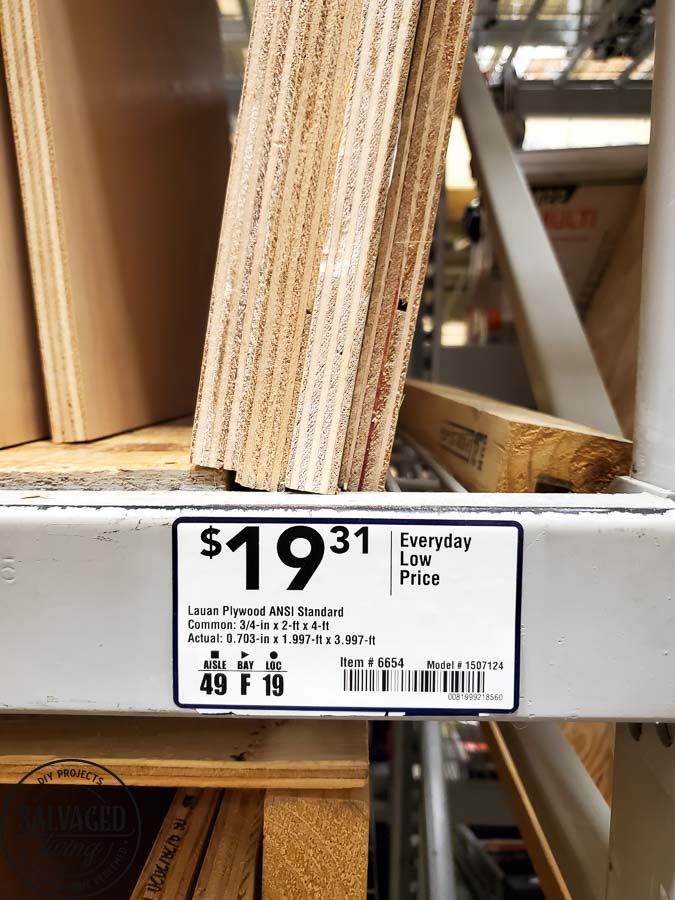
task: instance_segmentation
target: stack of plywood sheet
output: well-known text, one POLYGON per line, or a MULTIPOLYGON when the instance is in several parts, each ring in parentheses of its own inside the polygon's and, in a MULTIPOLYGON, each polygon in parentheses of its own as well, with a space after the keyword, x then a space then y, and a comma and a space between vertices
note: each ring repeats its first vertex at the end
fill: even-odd
POLYGON ((228 125, 217 10, 214 0, 114 0, 0 0, 0 20, 8 90, 12 113, 51 430, 56 441, 88 440, 193 411, 227 174, 228 125))
POLYGON ((217 264, 194 433, 192 460, 197 465, 234 471, 240 484, 263 489, 289 488, 319 492, 383 487, 426 264, 472 9, 472 0, 319 0, 315 2, 258 0, 255 16, 217 264))
POLYGON ((46 411, 38 351, 37 335, 34 317, 17 170, 10 117, 0 60, 0 274, 2 287, 0 293, 0 317, 2 324, 0 331, 0 447, 5 447, 43 437, 47 432, 46 411))

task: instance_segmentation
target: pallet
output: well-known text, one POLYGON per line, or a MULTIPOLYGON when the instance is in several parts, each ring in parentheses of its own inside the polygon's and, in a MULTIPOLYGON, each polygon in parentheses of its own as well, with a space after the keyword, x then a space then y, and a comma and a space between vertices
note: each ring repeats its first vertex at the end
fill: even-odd
MULTIPOLYGON (((264 898, 362 900, 366 893, 369 833, 368 752, 366 722, 231 719, 203 717, 186 719, 105 717, 0 716, 0 785, 15 785, 35 767, 52 759, 76 760, 78 770, 89 761, 105 767, 128 786, 176 786, 176 791, 137 877, 131 900, 154 898, 200 898, 204 900, 250 900, 259 895, 264 898)), ((65 791, 82 780, 68 774, 60 778, 59 786, 41 789, 65 791)), ((103 784, 122 791, 112 774, 103 784)), ((7 884, 0 859, 0 887, 7 884)))
POLYGON ((140 786, 233 788, 336 789, 362 787, 368 779, 366 723, 327 721, 318 725, 304 720, 196 718, 117 718, 94 716, 27 716, 0 716, 0 784, 14 784, 28 770, 52 759, 74 757, 95 761, 113 770, 126 784, 140 786))

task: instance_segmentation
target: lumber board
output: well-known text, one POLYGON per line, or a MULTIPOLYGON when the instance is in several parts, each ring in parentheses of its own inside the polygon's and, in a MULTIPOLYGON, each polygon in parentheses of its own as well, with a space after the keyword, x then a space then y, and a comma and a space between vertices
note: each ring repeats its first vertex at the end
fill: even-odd
POLYGON ((422 6, 395 167, 390 190, 356 382, 341 472, 341 485, 351 490, 383 490, 385 483, 430 250, 451 127, 461 79, 473 7, 469 0, 449 2, 425 1, 422 6))
POLYGON ((188 460, 193 420, 186 418, 139 429, 88 443, 60 444, 49 441, 36 441, 17 447, 0 450, 0 487, 7 489, 46 489, 172 490, 182 488, 193 490, 228 487, 228 474, 217 470, 193 468, 188 460))
POLYGON ((510 795, 517 822, 544 893, 549 900, 572 900, 572 896, 563 876, 541 822, 531 801, 512 755, 497 723, 489 722, 482 726, 498 771, 499 779, 506 787, 510 795))
POLYGON ((635 209, 620 236, 615 249, 591 301, 585 322, 587 336, 623 431, 628 438, 633 435, 637 375, 645 203, 645 190, 643 186, 635 209))
POLYGON ((262 890, 262 900, 361 900, 366 896, 369 828, 369 803, 368 790, 367 785, 357 790, 327 792, 313 791, 267 791, 265 795, 262 890))
POLYGON ((539 412, 514 406, 452 387, 411 380, 407 382, 400 420, 401 427, 421 444, 469 490, 488 491, 529 492, 539 490, 572 490, 578 492, 594 492, 608 489, 614 477, 630 473, 631 443, 623 438, 607 434, 539 412))
POLYGON ((210 789, 181 788, 177 790, 129 900, 172 900, 176 898, 191 897, 200 872, 200 864, 204 856, 221 798, 221 791, 210 789))
POLYGON ((309 326, 308 345, 303 366, 285 484, 294 489, 325 493, 337 490, 349 414, 391 178, 420 7, 420 0, 382 0, 369 4, 363 22, 346 119, 342 151, 332 189, 330 226, 327 232, 321 270, 309 326))
POLYGON ((576 751, 582 762, 606 801, 611 806, 612 798, 614 755, 615 724, 606 722, 577 722, 569 721, 561 724, 562 733, 576 751))
POLYGON ((259 886, 258 865, 262 838, 263 816, 263 792, 255 791, 231 790, 223 793, 213 831, 193 895, 193 900, 254 900, 259 886))
POLYGON ((37 335, 17 167, 8 101, 5 85, 3 64, 0 58, 0 187, 0 277, 2 285, 0 298, 0 447, 5 447, 44 437, 48 432, 44 388, 40 365, 37 335))
POLYGON ((228 164, 228 124, 217 9, 212 0, 145 0, 141 14, 135 0, 93 4, 90 0, 1 0, 0 15, 5 58, 52 435, 58 441, 88 440, 193 412, 228 164))
POLYGON ((24 716, 0 715, 0 783, 15 783, 30 769, 51 759, 66 758, 88 759, 110 768, 128 785, 175 787, 226 787, 255 788, 278 787, 335 789, 357 787, 366 783, 368 770, 367 725, 363 722, 228 719, 111 717, 89 716, 24 716))

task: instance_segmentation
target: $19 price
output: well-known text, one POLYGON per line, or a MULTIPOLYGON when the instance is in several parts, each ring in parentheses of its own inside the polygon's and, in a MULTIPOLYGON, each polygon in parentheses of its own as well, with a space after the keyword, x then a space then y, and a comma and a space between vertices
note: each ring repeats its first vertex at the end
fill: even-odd
MULTIPOLYGON (((347 527, 338 525, 330 529, 331 538, 327 549, 324 538, 318 530, 309 526, 299 525, 289 527, 282 532, 277 540, 276 552, 279 559, 286 567, 298 570, 287 586, 287 590, 300 591, 304 589, 321 564, 327 550, 338 555, 345 554, 352 548, 364 554, 368 554, 368 527, 362 526, 352 533, 347 527)), ((227 541, 219 541, 220 529, 210 526, 202 531, 201 538, 204 548, 200 551, 203 556, 212 559, 220 555, 224 548, 233 553, 241 550, 245 557, 245 590, 260 590, 260 527, 247 525, 227 541)))

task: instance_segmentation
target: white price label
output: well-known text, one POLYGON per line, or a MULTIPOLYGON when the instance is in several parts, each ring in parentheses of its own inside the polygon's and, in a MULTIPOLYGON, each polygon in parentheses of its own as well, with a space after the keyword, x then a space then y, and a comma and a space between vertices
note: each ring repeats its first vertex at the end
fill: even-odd
POLYGON ((178 519, 174 524, 174 698, 178 707, 285 712, 397 713, 438 715, 513 712, 518 704, 522 529, 517 521, 396 517, 390 513, 359 518, 266 515, 178 519))

